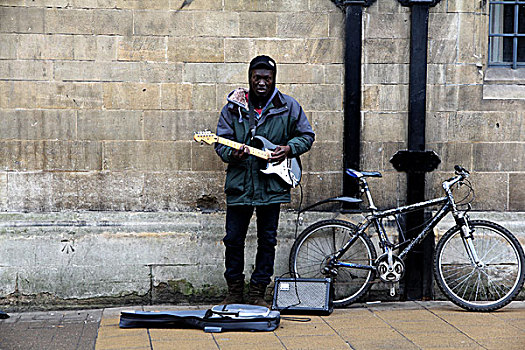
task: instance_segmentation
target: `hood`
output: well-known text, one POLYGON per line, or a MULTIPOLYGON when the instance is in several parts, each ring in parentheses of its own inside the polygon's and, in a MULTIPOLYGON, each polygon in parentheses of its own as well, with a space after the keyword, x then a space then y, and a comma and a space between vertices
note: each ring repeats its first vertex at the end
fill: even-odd
POLYGON ((248 102, 246 96, 248 94, 249 90, 245 88, 238 88, 234 90, 228 95, 227 100, 228 101, 248 110, 248 102))

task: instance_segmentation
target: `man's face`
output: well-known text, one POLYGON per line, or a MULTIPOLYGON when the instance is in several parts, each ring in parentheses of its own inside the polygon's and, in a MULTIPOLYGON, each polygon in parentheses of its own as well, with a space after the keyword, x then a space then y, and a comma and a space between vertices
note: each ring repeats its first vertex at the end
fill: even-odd
POLYGON ((270 70, 266 69, 255 69, 251 71, 250 78, 250 89, 254 92, 257 97, 262 98, 267 97, 273 91, 274 79, 274 72, 270 70))

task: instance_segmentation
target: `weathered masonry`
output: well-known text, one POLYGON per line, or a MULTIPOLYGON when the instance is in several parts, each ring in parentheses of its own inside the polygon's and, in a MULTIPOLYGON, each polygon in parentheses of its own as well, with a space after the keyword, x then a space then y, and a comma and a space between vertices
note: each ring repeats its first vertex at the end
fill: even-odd
MULTIPOLYGON (((227 92, 247 84, 247 62, 257 54, 270 54, 278 63, 278 89, 295 97, 303 106, 318 136, 313 148, 302 160, 304 205, 342 193, 345 140, 345 26, 344 1, 316 0, 195 0, 181 10, 182 0, 137 1, 111 0, 0 0, 0 299, 3 306, 88 304, 94 305, 130 302, 179 302, 216 300, 222 291, 224 182, 224 166, 210 147, 192 142, 193 132, 214 128, 227 92)), ((428 18, 425 140, 427 149, 434 150, 442 160, 437 170, 426 175, 425 196, 439 195, 441 179, 450 176, 454 163, 471 170, 476 196, 473 215, 489 217, 510 228, 525 244, 525 44, 524 1, 442 0, 429 10, 428 18)), ((408 148, 410 41, 411 10, 396 0, 377 0, 362 8, 360 74, 357 103, 360 169, 381 171, 385 177, 370 182, 380 208, 406 202, 406 174, 395 170, 389 160, 399 150, 408 148)), ((298 190, 282 218, 276 274, 286 273, 288 253, 294 234, 294 218, 300 198, 298 190)), ((305 225, 332 214, 317 211, 305 217, 305 225)), ((251 268, 253 257, 247 257, 247 269, 251 268)))

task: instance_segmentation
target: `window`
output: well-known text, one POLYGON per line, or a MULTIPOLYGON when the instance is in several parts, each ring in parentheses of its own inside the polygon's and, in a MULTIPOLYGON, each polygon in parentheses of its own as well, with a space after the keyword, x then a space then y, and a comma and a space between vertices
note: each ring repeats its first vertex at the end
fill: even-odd
POLYGON ((516 68, 519 67, 525 67, 525 0, 499 0, 495 1, 491 0, 490 2, 489 53, 489 66, 499 66, 516 68))

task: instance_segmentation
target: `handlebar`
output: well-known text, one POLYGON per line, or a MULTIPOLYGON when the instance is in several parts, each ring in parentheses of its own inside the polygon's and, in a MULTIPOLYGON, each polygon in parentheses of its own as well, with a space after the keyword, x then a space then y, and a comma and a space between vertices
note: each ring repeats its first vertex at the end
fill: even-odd
POLYGON ((450 187, 468 177, 469 177, 470 172, 464 168, 458 165, 454 166, 456 176, 451 178, 447 180, 442 183, 443 187, 448 194, 450 187))

